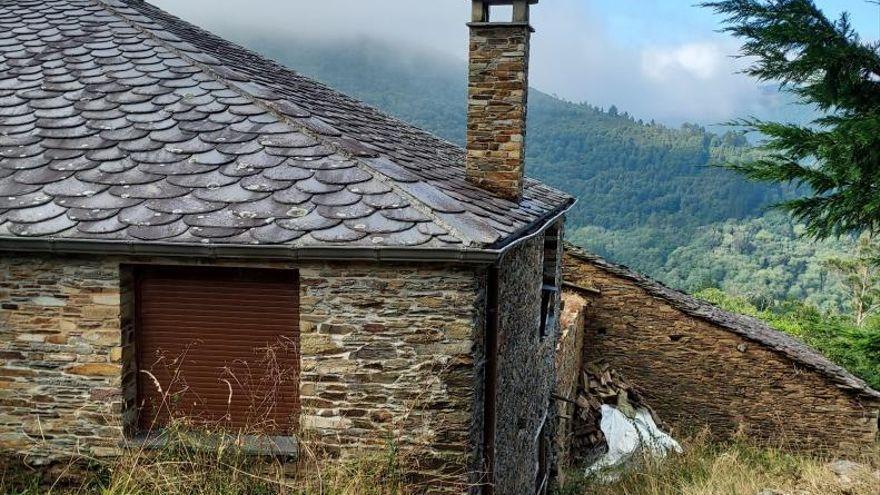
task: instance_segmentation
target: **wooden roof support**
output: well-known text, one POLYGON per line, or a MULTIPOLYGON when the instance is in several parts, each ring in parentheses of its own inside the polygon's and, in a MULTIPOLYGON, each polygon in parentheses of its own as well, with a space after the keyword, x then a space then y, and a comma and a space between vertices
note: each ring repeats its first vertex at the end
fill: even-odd
POLYGON ((584 286, 569 282, 563 281, 562 285, 564 288, 568 288, 573 289, 577 291, 584 292, 590 295, 597 296, 601 296, 602 292, 598 289, 591 287, 584 286))

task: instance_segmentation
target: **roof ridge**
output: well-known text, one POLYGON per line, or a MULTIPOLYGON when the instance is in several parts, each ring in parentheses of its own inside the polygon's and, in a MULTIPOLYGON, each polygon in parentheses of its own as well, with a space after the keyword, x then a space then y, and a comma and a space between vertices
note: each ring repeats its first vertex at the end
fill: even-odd
MULTIPOLYGON (((358 168, 368 173, 393 189, 395 193, 410 200, 417 211, 431 218, 432 222, 445 229, 452 235, 460 240, 467 247, 481 242, 467 236, 464 232, 436 214, 432 208, 415 195, 404 189, 386 174, 365 163, 364 157, 357 156, 357 152, 347 148, 300 123, 296 122, 273 106, 258 97, 235 85, 230 83, 228 79, 206 64, 194 58, 156 34, 152 30, 118 10, 120 6, 112 5, 117 3, 122 4, 121 8, 131 8, 124 0, 92 0, 108 10, 180 57, 186 60, 232 90, 265 109, 281 122, 342 154, 357 164, 358 168)), ((455 200, 442 191, 424 181, 420 180, 423 184, 450 199, 455 200)), ((376 109, 369 107, 377 114, 401 123, 407 125, 393 117, 383 114, 376 109)), ((472 214, 464 212, 475 220, 484 223, 486 227, 493 228, 488 223, 472 214)), ((457 149, 458 147, 422 130, 419 130, 457 149)), ((241 47, 245 50, 261 58, 275 62, 249 49, 241 47)), ((377 152, 379 156, 396 165, 392 159, 377 152)), ((272 91, 272 89, 258 82, 253 82, 266 90, 272 91)), ((324 86, 331 91, 336 91, 318 82, 310 79, 311 82, 324 86)), ((170 33, 182 43, 191 44, 170 33)), ((321 119, 324 124, 332 128, 333 126, 321 119)), ((231 72, 238 72, 233 69, 223 66, 231 72)), ((202 29, 191 24, 196 29, 202 29)), ((153 5, 149 5, 154 8, 160 9, 153 5)), ((342 132, 334 128, 338 132, 342 132)))
POLYGON ((651 295, 665 300, 675 308, 688 315, 715 324, 768 348, 835 381, 840 387, 849 389, 880 400, 880 391, 874 390, 863 380, 829 359, 811 346, 790 335, 775 329, 759 319, 725 310, 677 289, 670 288, 661 282, 641 274, 626 266, 608 261, 600 256, 588 252, 579 246, 566 242, 565 247, 566 253, 615 275, 629 279, 651 295), (767 333, 780 336, 784 342, 772 342, 760 333, 767 333), (721 315, 731 317, 729 321, 723 320, 709 311, 700 311, 708 306, 712 311, 721 315), (761 331, 756 332, 743 328, 746 322, 761 331))

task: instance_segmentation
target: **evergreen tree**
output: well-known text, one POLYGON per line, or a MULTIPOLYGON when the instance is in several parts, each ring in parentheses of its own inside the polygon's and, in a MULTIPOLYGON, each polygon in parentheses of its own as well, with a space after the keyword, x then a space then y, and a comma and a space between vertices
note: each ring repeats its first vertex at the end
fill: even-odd
POLYGON ((744 72, 761 80, 778 82, 783 90, 793 93, 802 103, 816 107, 825 114, 809 127, 750 119, 738 122, 766 136, 764 147, 765 155, 752 161, 724 165, 754 180, 776 183, 790 183, 809 187, 809 192, 801 197, 783 202, 778 205, 806 224, 809 234, 819 238, 846 233, 880 231, 880 44, 863 43, 853 29, 846 13, 833 22, 810 0, 722 0, 702 3, 725 17, 726 31, 744 40, 742 55, 756 61, 744 72))

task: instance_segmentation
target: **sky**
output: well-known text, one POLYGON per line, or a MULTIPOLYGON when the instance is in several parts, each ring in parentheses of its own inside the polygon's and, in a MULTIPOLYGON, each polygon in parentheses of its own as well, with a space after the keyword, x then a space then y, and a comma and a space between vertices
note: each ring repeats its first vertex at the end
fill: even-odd
MULTIPOLYGON (((744 62, 733 58, 739 47, 737 40, 718 32, 720 19, 709 10, 693 6, 699 0, 544 0, 532 7, 533 36, 530 77, 532 86, 565 99, 606 107, 614 105, 636 117, 676 125, 686 121, 711 124, 749 115, 763 116, 776 111, 782 100, 773 91, 738 73, 744 62)), ((465 0, 148 0, 158 6, 221 35, 233 33, 272 32, 284 37, 301 37, 336 42, 372 38, 398 46, 431 51, 459 59, 466 59, 470 2, 465 0)), ((876 41, 880 35, 880 6, 865 0, 817 0, 817 4, 831 16, 850 11, 855 28, 865 40, 876 41)))

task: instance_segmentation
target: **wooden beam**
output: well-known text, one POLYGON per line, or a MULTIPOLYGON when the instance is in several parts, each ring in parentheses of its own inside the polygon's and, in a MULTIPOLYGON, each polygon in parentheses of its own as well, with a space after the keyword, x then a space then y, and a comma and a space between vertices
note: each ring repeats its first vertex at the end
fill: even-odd
POLYGON ((598 289, 591 287, 583 286, 569 282, 563 280, 562 285, 563 287, 570 288, 578 291, 585 292, 591 295, 600 296, 602 295, 602 292, 598 289))

